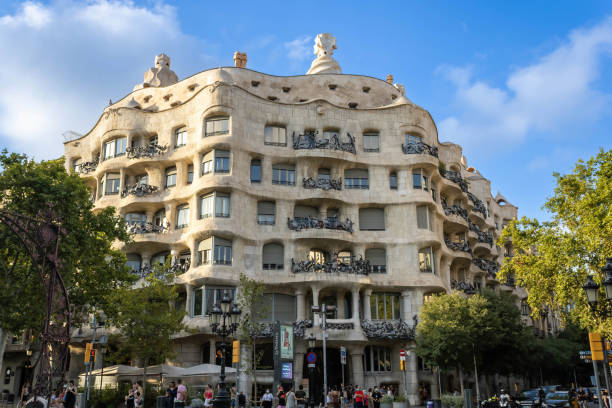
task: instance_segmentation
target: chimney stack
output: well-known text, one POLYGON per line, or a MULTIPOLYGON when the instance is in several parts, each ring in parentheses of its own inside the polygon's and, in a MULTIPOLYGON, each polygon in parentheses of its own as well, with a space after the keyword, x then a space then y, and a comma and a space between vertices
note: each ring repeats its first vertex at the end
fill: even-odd
POLYGON ((235 67, 242 68, 246 68, 247 58, 247 54, 245 53, 240 52, 236 51, 234 54, 234 61, 235 67))
POLYGON ((390 84, 393 84, 393 80, 394 80, 392 75, 390 74, 389 73, 386 77, 386 82, 390 84))

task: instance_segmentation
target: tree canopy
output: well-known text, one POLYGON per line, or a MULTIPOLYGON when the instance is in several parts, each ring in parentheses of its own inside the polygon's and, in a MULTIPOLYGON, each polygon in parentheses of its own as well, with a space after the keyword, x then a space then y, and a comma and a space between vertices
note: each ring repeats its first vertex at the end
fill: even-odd
MULTIPOLYGON (((612 338, 612 320, 594 316, 588 305, 582 288, 588 275, 593 275, 596 282, 600 283, 606 278, 601 271, 607 257, 612 255, 612 151, 601 149, 599 153, 585 162, 579 159, 572 173, 564 175, 555 173, 556 185, 553 196, 546 201, 544 208, 551 214, 551 220, 544 222, 525 217, 510 222, 504 229, 498 241, 502 247, 510 241, 514 249, 512 256, 505 259, 498 276, 501 280, 514 275, 518 284, 528 291, 528 302, 534 317, 547 309, 568 321, 575 321, 582 327, 602 333, 612 338)), ((605 296, 601 288, 600 297, 600 308, 604 303, 605 296)))
MULTIPOLYGON (((114 208, 93 211, 93 204, 90 200, 91 192, 85 180, 75 173, 65 171, 63 159, 37 162, 21 154, 9 153, 5 150, 0 153, 0 205, 3 209, 31 217, 38 217, 41 209, 50 207, 58 218, 64 231, 59 245, 60 271, 68 292, 74 317, 85 317, 93 309, 104 309, 108 301, 108 293, 132 283, 133 279, 125 265, 125 255, 112 247, 113 242, 129 240, 123 220, 115 214, 114 208)), ((15 265, 12 273, 0 272, 0 328, 17 333, 27 329, 35 334, 40 331, 45 315, 45 297, 39 273, 31 270, 29 257, 24 256, 21 243, 6 226, 0 224, 0 256, 6 265, 15 265)))

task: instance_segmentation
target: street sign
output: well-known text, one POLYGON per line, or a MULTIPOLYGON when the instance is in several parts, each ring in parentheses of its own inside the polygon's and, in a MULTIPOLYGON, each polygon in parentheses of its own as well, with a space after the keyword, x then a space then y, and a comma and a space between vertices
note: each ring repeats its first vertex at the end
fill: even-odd
POLYGON ((316 354, 313 352, 309 352, 307 356, 307 362, 310 364, 308 365, 313 364, 313 366, 316 362, 316 354))
POLYGON ((589 339, 592 358, 591 359, 595 361, 604 361, 603 346, 601 336, 599 333, 589 333, 589 339))
POLYGON ((342 365, 346 365, 346 349, 345 347, 341 347, 340 349, 341 363, 342 365))

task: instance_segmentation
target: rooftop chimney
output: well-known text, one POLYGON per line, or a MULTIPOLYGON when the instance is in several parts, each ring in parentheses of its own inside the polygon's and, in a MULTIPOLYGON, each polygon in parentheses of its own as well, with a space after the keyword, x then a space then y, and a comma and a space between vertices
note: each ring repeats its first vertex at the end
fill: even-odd
POLYGON ((389 73, 386 77, 386 82, 390 84, 393 84, 393 80, 394 80, 393 76, 390 74, 389 73))
POLYGON ((245 53, 240 52, 236 51, 233 56, 234 60, 235 67, 242 68, 246 68, 247 58, 247 54, 245 53))

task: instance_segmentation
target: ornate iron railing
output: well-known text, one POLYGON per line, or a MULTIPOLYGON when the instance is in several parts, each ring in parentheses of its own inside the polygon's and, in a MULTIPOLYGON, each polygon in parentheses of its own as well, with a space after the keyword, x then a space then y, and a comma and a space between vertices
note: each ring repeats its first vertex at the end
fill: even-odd
MULTIPOLYGON (((265 322, 259 323, 256 330, 250 332, 251 337, 264 338, 269 338, 273 336, 273 322, 265 322)), ((305 332, 307 328, 313 328, 313 320, 298 320, 292 323, 294 336, 301 338, 305 337, 305 332)))
POLYGON ((351 322, 341 322, 343 323, 337 322, 327 322, 326 325, 326 329, 335 330, 353 330, 355 325, 351 322))
POLYGON ((488 272, 491 277, 495 278, 500 266, 497 262, 481 258, 473 258, 472 263, 482 270, 488 272))
POLYGON ((293 142, 293 147, 295 150, 304 149, 323 149, 343 151, 356 154, 355 143, 355 139, 347 132, 348 142, 341 142, 339 135, 335 133, 328 139, 317 139, 318 131, 310 131, 300 135, 296 136, 294 131, 292 136, 293 142))
POLYGON ((514 288, 516 287, 516 282, 514 277, 513 276, 509 276, 506 280, 506 282, 501 284, 505 284, 503 285, 508 286, 514 288))
POLYGON ((158 233, 163 233, 167 231, 166 227, 161 226, 148 222, 136 222, 134 223, 127 224, 127 229, 128 233, 133 234, 158 233))
MULTIPOLYGON (((188 258, 182 263, 178 262, 174 262, 167 270, 168 273, 179 274, 185 273, 189 270, 191 262, 190 258, 188 258)), ((134 274, 142 278, 146 277, 155 271, 155 267, 150 265, 143 265, 138 269, 133 271, 134 274)))
POLYGON ((128 195, 134 195, 138 197, 142 197, 142 196, 155 193, 159 191, 159 187, 143 183, 134 183, 136 184, 126 186, 121 193, 122 198, 128 195))
POLYGON ((434 157, 438 158, 438 147, 431 146, 423 142, 418 142, 416 143, 412 143, 402 144, 402 149, 404 154, 428 154, 434 157))
POLYGON ((100 154, 98 153, 95 160, 93 161, 81 163, 79 173, 86 174, 95 171, 96 168, 99 163, 100 158, 100 154))
POLYGON ((165 153, 167 149, 166 145, 162 146, 155 143, 151 143, 145 146, 130 147, 126 148, 127 158, 141 158, 145 157, 148 158, 152 158, 155 156, 160 155, 165 153))
POLYGON ((469 229, 475 232, 476 232, 478 242, 481 242, 489 244, 492 248, 494 243, 493 236, 490 232, 485 232, 480 229, 477 225, 473 223, 468 218, 469 229))
POLYGON ((487 211, 486 206, 483 201, 482 201, 475 196, 475 195, 468 191, 469 192, 465 192, 470 200, 474 205, 473 210, 482 213, 485 218, 487 217, 487 211))
POLYGON ((445 243, 448 248, 454 251, 462 251, 467 253, 472 254, 472 250, 468 242, 456 242, 449 239, 445 239, 445 243))
POLYGON ((467 193, 468 191, 468 184, 466 180, 462 178, 461 174, 459 172, 448 170, 444 170, 440 169, 440 172, 442 176, 443 177, 457 184, 458 184, 462 191, 467 193))
POLYGON ((307 189, 321 189, 326 191, 329 190, 342 190, 342 178, 336 179, 313 179, 312 177, 308 177, 303 179, 303 187, 307 189))
POLYGON ((319 263, 314 260, 295 261, 292 257, 291 271, 294 273, 341 273, 363 275, 371 274, 372 270, 369 260, 361 258, 357 260, 352 260, 347 264, 336 259, 323 263, 319 263))
POLYGON ((458 205, 448 206, 445 199, 441 199, 441 203, 444 211, 446 215, 454 214, 459 216, 468 222, 470 222, 469 219, 468 215, 467 210, 463 208, 458 205))
POLYGON ((298 217, 288 218, 287 223, 290 230, 300 231, 304 229, 329 229, 346 231, 352 233, 353 231, 353 222, 347 217, 345 221, 341 221, 336 217, 317 218, 308 216, 309 217, 298 217))
POLYGON ((472 284, 467 282, 461 281, 452 280, 451 283, 451 288, 456 290, 461 291, 467 294, 472 294, 476 292, 476 288, 472 284))
POLYGON ((414 326, 410 326, 404 320, 392 321, 364 320, 360 321, 362 329, 366 337, 373 339, 394 339, 407 340, 415 338, 416 318, 414 326))

